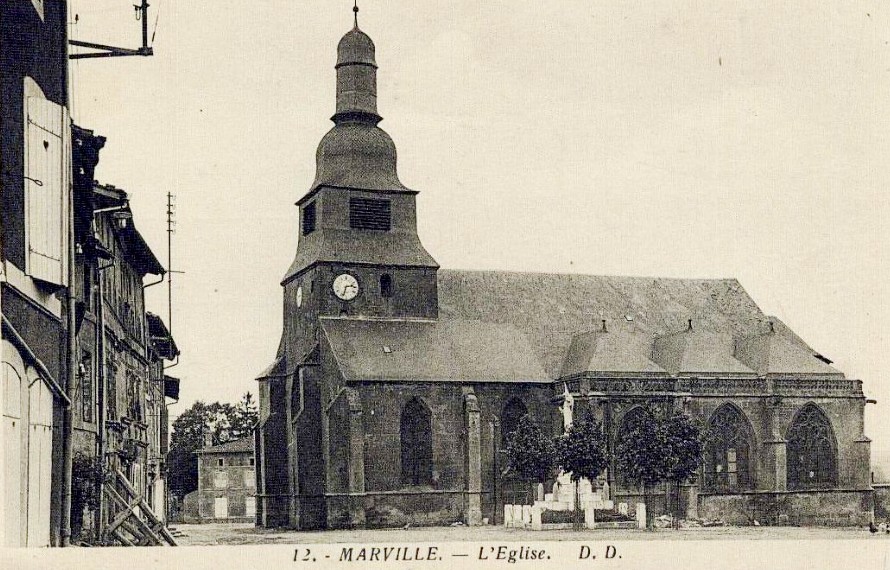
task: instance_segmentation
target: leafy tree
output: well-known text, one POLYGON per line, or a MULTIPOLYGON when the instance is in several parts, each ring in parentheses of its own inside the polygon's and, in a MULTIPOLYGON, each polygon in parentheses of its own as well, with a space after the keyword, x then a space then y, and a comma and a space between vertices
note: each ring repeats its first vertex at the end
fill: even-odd
POLYGON ((685 414, 677 413, 666 420, 663 424, 665 439, 670 450, 670 460, 667 479, 673 483, 676 491, 676 502, 674 506, 675 521, 679 519, 680 485, 686 481, 694 481, 700 464, 701 464, 704 446, 703 431, 698 423, 685 414))
POLYGON ((668 418, 656 413, 650 408, 646 408, 643 418, 619 439, 615 451, 617 468, 633 483, 643 487, 647 518, 647 528, 652 528, 654 518, 650 507, 652 490, 658 484, 665 481, 671 481, 678 485, 694 476, 701 461, 703 444, 700 427, 684 414, 676 414, 668 418))
POLYGON ((651 507, 652 488, 669 476, 671 465, 670 448, 666 440, 666 434, 652 410, 647 407, 643 416, 628 432, 622 434, 615 448, 616 464, 619 471, 624 474, 628 481, 643 487, 647 519, 647 528, 652 528, 653 519, 651 507))
POLYGON ((99 483, 105 476, 102 464, 97 457, 79 452, 74 455, 72 462, 72 502, 71 523, 73 534, 83 540, 89 539, 91 540, 96 538, 81 536, 85 514, 93 515, 99 507, 101 491, 99 483))
POLYGON ((519 478, 529 482, 542 483, 552 476, 556 461, 554 443, 529 416, 525 415, 520 420, 515 431, 508 435, 506 446, 508 469, 516 473, 519 478))
POLYGON ((168 482, 171 492, 180 498, 197 489, 198 483, 198 465, 196 451, 206 446, 205 436, 209 433, 211 446, 250 436, 257 419, 256 405, 252 403, 252 396, 246 393, 237 407, 227 403, 207 403, 197 401, 173 422, 172 429, 170 450, 167 457, 168 482))
POLYGON ((571 479, 575 484, 575 514, 575 521, 576 527, 580 527, 580 509, 578 483, 582 478, 587 478, 592 484, 608 465, 608 458, 605 439, 601 424, 589 415, 585 416, 574 421, 566 433, 556 439, 556 453, 558 461, 563 470, 570 473, 571 479))

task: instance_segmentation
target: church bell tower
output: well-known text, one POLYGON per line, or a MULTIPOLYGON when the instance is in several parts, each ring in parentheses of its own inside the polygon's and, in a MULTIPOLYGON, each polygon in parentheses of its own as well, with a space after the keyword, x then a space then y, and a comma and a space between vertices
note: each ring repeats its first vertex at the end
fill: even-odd
POLYGON ((308 192, 296 203, 300 210, 299 239, 296 256, 282 282, 285 292, 285 322, 287 341, 291 348, 311 341, 318 316, 437 318, 438 311, 436 262, 419 241, 416 222, 416 192, 404 186, 398 177, 396 148, 390 136, 378 126, 382 119, 377 110, 377 99, 375 47, 370 37, 359 29, 356 18, 355 27, 343 36, 338 45, 336 71, 336 111, 332 118, 334 126, 320 141, 316 154, 316 177, 308 192))

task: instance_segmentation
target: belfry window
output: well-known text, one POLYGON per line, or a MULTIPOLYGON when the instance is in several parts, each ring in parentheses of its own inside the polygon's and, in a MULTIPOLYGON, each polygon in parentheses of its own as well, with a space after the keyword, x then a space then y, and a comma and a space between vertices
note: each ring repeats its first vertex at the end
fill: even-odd
POLYGON ((393 296, 393 287, 392 276, 389 274, 384 274, 380 276, 380 293, 382 297, 388 298, 393 296))
POLYGON ((350 198, 349 203, 349 220, 351 229, 385 231, 389 231, 391 227, 391 204, 389 200, 365 198, 350 198))
POLYGON ((403 483, 414 485, 427 485, 432 483, 432 419, 430 410, 419 398, 413 398, 406 405, 401 416, 400 438, 401 442, 401 470, 403 483))
POLYGON ((304 206, 302 213, 302 234, 307 235, 316 230, 316 214, 315 203, 313 202, 304 206))
POLYGON ((752 430, 742 411, 728 403, 719 407, 711 417, 708 427, 709 439, 704 456, 704 486, 707 491, 720 492, 751 489, 753 485, 752 461, 753 439, 752 430))
POLYGON ((837 485, 837 442, 830 421, 817 405, 807 404, 796 415, 789 429, 787 436, 787 481, 789 489, 807 489, 832 487, 837 485))

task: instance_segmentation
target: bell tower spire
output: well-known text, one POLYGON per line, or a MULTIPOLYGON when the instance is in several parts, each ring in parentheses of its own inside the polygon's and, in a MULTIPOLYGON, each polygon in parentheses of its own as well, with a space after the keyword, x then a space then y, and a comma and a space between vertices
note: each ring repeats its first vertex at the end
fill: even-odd
POLYGON ((359 29, 357 19, 359 10, 356 2, 353 7, 354 17, 354 28, 345 34, 338 44, 338 57, 336 66, 337 78, 337 98, 336 113, 331 119, 337 124, 356 121, 376 126, 382 119, 377 112, 377 101, 375 47, 370 37, 359 29))

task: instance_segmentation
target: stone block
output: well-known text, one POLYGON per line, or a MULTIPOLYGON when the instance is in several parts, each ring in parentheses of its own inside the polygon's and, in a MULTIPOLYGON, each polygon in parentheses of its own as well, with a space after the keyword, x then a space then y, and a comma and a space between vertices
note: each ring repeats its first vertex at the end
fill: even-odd
POLYGON ((645 503, 640 502, 636 506, 636 515, 637 527, 640 529, 646 529, 646 508, 645 503))

